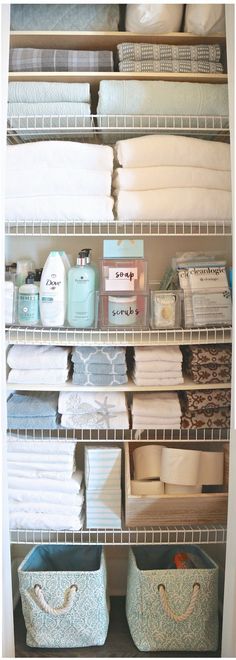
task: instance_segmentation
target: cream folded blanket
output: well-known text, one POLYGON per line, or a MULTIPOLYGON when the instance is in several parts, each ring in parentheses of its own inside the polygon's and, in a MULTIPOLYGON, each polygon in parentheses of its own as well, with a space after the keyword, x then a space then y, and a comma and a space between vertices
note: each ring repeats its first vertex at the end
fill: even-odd
POLYGON ((121 115, 134 114, 140 115, 144 114, 169 115, 228 115, 228 88, 227 84, 217 84, 182 82, 154 81, 118 80, 104 80, 100 82, 97 114, 106 115, 117 114, 121 115))
POLYGON ((28 384, 50 384, 52 385, 57 384, 61 384, 65 383, 68 379, 69 373, 69 369, 50 368, 52 369, 11 369, 8 375, 7 382, 17 384, 17 383, 28 384))
POLYGON ((22 198, 14 197, 6 199, 6 222, 45 222, 49 223, 72 222, 92 222, 109 222, 113 221, 113 199, 110 197, 67 195, 54 197, 44 196, 29 196, 22 198))
POLYGON ((10 529, 55 530, 80 530, 83 525, 83 515, 78 516, 74 515, 70 515, 70 516, 58 513, 27 513, 19 511, 19 512, 13 511, 15 512, 10 513, 10 529))
POLYGON ((74 102, 90 103, 90 84, 85 82, 85 83, 40 82, 30 81, 25 82, 21 81, 9 82, 8 87, 8 102, 15 103, 50 103, 65 102, 69 103, 74 102))
MULTIPOLYGON (((68 360, 71 349, 66 347, 54 346, 19 345, 14 345, 10 347, 7 356, 7 363, 10 368, 15 369, 21 369, 25 370, 54 368, 52 369, 66 369, 68 365, 68 360)), ((48 447, 50 447, 52 442, 47 442, 48 447)), ((35 446, 36 442, 32 442, 33 446, 35 446)), ((61 449, 63 445, 61 441, 60 445, 61 449)), ((21 441, 17 440, 18 444, 21 441)), ((29 446, 28 441, 26 446, 29 446)))
POLYGON ((141 362, 148 363, 148 368, 150 363, 151 362, 158 361, 166 361, 176 363, 182 363, 183 357, 182 353, 179 346, 155 346, 157 347, 141 346, 142 347, 137 346, 135 349, 135 359, 136 363, 141 362))
POLYGON ((44 491, 76 494, 80 489, 82 481, 83 475, 82 471, 76 470, 78 471, 74 472, 70 479, 64 481, 60 479, 51 479, 46 477, 39 480, 31 478, 24 478, 15 476, 8 478, 8 484, 9 488, 31 491, 40 491, 40 493, 44 492, 44 491))
POLYGON ((80 170, 90 170, 107 171, 112 172, 113 166, 113 151, 112 147, 106 145, 90 144, 84 142, 62 141, 43 141, 13 145, 9 145, 7 149, 7 174, 31 170, 31 176, 28 183, 29 187, 28 193, 31 190, 30 185, 31 181, 34 177, 34 171, 41 167, 45 173, 45 168, 62 169, 63 173, 69 168, 80 170))
POLYGON ((125 392, 93 392, 89 391, 87 392, 60 392, 58 402, 58 413, 63 414, 72 413, 77 415, 90 413, 98 411, 110 415, 122 413, 127 411, 125 392))
POLYGON ((190 167, 182 166, 180 162, 179 166, 165 166, 149 167, 119 168, 115 170, 113 182, 114 187, 117 191, 121 190, 140 191, 155 190, 174 187, 175 188, 207 188, 231 191, 231 177, 229 171, 224 171, 202 167, 190 167))
POLYGON ((82 506, 84 499, 84 491, 81 487, 79 493, 71 493, 47 491, 39 491, 18 489, 10 488, 8 492, 9 502, 18 503, 25 503, 29 502, 30 504, 35 503, 47 502, 56 503, 57 505, 62 504, 68 506, 82 506))
POLYGON ((133 376, 132 379, 134 383, 138 386, 142 387, 149 386, 154 386, 158 387, 171 386, 173 386, 185 383, 183 377, 176 377, 164 378, 162 379, 158 377, 155 377, 148 379, 144 376, 133 376))
POLYGON ((121 413, 111 413, 109 416, 105 413, 97 411, 83 414, 63 414, 61 420, 61 426, 65 428, 72 429, 76 428, 81 429, 129 429, 129 422, 128 411, 121 413))
POLYGON ((55 168, 48 167, 42 168, 42 166, 34 168, 34 177, 32 177, 32 173, 30 168, 25 168, 17 172, 17 177, 8 179, 6 183, 6 193, 7 197, 26 197, 29 193, 29 180, 31 181, 30 190, 30 195, 35 196, 51 196, 72 195, 87 196, 89 195, 102 197, 111 195, 111 172, 108 171, 90 170, 89 171, 70 166, 69 168, 63 169, 55 163, 55 168))
POLYGON ((181 409, 179 399, 177 393, 173 392, 162 392, 160 393, 134 393, 133 398, 132 409, 132 413, 134 416, 141 415, 148 417, 158 416, 167 419, 172 417, 175 418, 181 416, 181 409))
POLYGON ((138 221, 150 221, 171 222, 181 221, 182 222, 230 222, 232 217, 231 198, 231 193, 226 191, 220 190, 200 188, 174 188, 146 191, 122 191, 118 193, 116 206, 117 220, 121 222, 138 221))
POLYGON ((198 167, 223 171, 230 171, 231 167, 230 162, 230 145, 219 142, 181 136, 169 135, 150 135, 118 141, 116 144, 116 150, 118 161, 123 167, 130 168, 156 167, 161 166, 194 167, 198 167))

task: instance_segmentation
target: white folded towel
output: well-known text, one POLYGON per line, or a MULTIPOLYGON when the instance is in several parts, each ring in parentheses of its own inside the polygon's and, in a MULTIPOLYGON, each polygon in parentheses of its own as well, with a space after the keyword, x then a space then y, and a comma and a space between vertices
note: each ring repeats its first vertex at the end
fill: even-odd
POLYGON ((78 428, 83 429, 129 429, 129 422, 128 411, 121 413, 112 413, 110 416, 102 414, 99 412, 80 414, 63 414, 61 420, 61 426, 65 428, 72 429, 78 428))
POLYGON ((109 222, 113 221, 113 198, 104 196, 81 196, 77 195, 51 196, 32 196, 28 196, 22 198, 14 197, 10 197, 6 198, 6 220, 9 222, 47 222, 51 223, 70 222, 109 222))
POLYGON ((7 178, 6 185, 6 193, 7 197, 26 197, 29 193, 29 180, 30 182, 30 196, 52 196, 71 195, 86 196, 90 195, 95 196, 111 196, 111 171, 105 171, 80 169, 74 165, 66 168, 63 168, 55 163, 54 168, 50 167, 34 166, 34 178, 30 168, 25 167, 17 171, 17 176, 7 178))
POLYGON ((22 370, 31 369, 46 369, 50 368, 55 369, 66 369, 68 365, 68 360, 71 349, 66 347, 54 346, 19 345, 14 345, 10 347, 7 356, 7 363, 10 368, 15 369, 24 369, 22 370))
POLYGON ((81 514, 78 516, 73 515, 69 516, 58 513, 59 514, 36 513, 12 512, 10 515, 10 529, 15 529, 58 530, 80 530, 83 525, 83 515, 81 514))
POLYGON ((84 500, 84 491, 82 486, 78 492, 74 492, 69 493, 56 491, 34 490, 29 490, 18 488, 9 488, 8 494, 9 498, 9 502, 15 502, 23 503, 27 502, 32 503, 48 502, 70 506, 81 506, 84 500))
POLYGON ((144 415, 151 418, 155 416, 163 417, 167 419, 172 417, 175 418, 181 416, 181 409, 178 396, 176 392, 168 392, 152 393, 146 392, 148 393, 134 393, 133 397, 132 410, 132 414, 136 416, 139 415, 144 415))
POLYGON ((148 428, 150 422, 153 425, 158 427, 159 425, 169 427, 167 426, 172 427, 172 425, 180 425, 181 419, 181 415, 173 417, 169 416, 165 417, 159 417, 158 415, 154 416, 151 416, 145 415, 145 410, 143 415, 133 415, 132 421, 132 425, 134 429, 135 428, 137 424, 141 425, 145 428, 146 424, 148 428))
MULTIPOLYGON (((64 141, 41 141, 15 145, 9 145, 7 149, 7 175, 27 170, 31 171, 31 178, 33 179, 35 169, 41 166, 44 172, 46 168, 61 168, 64 173, 69 168, 76 169, 106 171, 112 172, 113 168, 113 151, 112 147, 106 145, 88 144, 84 142, 64 141)), ((30 180, 28 183, 30 191, 30 180)))
POLYGON ((41 502, 9 502, 9 513, 21 513, 19 512, 28 513, 42 513, 51 514, 55 513, 56 515, 61 514, 70 517, 71 515, 75 516, 79 515, 81 511, 82 505, 64 505, 60 503, 43 501, 41 502))
POLYGON ((148 364, 155 361, 159 362, 166 361, 175 363, 182 364, 183 356, 179 346, 157 346, 153 347, 145 346, 137 346, 134 351, 135 359, 136 363, 143 362, 148 364))
POLYGON ((171 372, 174 373, 181 372, 182 364, 182 360, 180 363, 168 361, 159 361, 155 360, 152 362, 146 361, 148 362, 140 362, 136 360, 134 368, 135 374, 140 375, 145 374, 149 374, 152 378, 154 373, 159 375, 164 374, 171 372))
POLYGON ((144 376, 134 376, 132 379, 134 383, 138 386, 142 387, 149 386, 161 387, 170 386, 174 386, 179 385, 184 383, 184 379, 180 376, 175 378, 175 377, 164 378, 162 379, 158 377, 155 377, 148 379, 144 376))
POLYGON ((199 188, 166 188, 166 189, 143 191, 120 191, 117 196, 116 209, 117 220, 121 222, 138 221, 153 221, 157 220, 165 222, 174 222, 178 221, 185 222, 230 222, 232 217, 231 196, 230 192, 222 190, 199 188))
POLYGON ((64 482, 70 479, 72 474, 71 470, 56 470, 58 469, 52 470, 42 469, 42 467, 37 468, 31 467, 30 470, 28 465, 23 465, 16 467, 11 464, 8 469, 8 478, 15 477, 30 478, 35 480, 39 480, 50 479, 59 482, 64 482))
POLYGON ((58 413, 63 414, 72 413, 77 415, 82 414, 90 413, 98 411, 107 415, 126 412, 127 410, 125 394, 124 392, 97 392, 88 391, 84 392, 60 392, 58 402, 58 413))
POLYGON ((173 166, 200 167, 216 170, 230 171, 231 167, 230 162, 230 145, 218 142, 182 136, 168 135, 150 135, 118 141, 116 145, 116 150, 119 163, 126 168, 138 168, 164 166, 173 166))
POLYGON ((153 430, 162 430, 166 429, 177 430, 181 428, 181 426, 180 422, 172 424, 172 421, 171 423, 167 421, 165 424, 160 424, 159 422, 154 424, 147 421, 147 423, 145 420, 145 424, 138 422, 133 422, 132 427, 133 429, 142 430, 148 429, 153 430))
POLYGON ((170 369, 168 372, 167 370, 162 372, 151 372, 151 373, 147 370, 141 369, 143 370, 137 370, 135 367, 132 372, 132 378, 136 380, 142 379, 146 381, 147 383, 152 382, 156 380, 161 383, 163 380, 163 385, 166 381, 166 380, 182 378, 182 376, 183 376, 181 367, 177 368, 179 369, 170 369))
POLYGON ((67 455, 61 454, 59 450, 57 455, 57 453, 48 454, 44 451, 38 453, 29 451, 25 451, 22 453, 20 449, 12 452, 8 447, 7 460, 8 458, 8 463, 13 462, 19 464, 22 462, 29 464, 30 463, 33 465, 44 464, 50 466, 50 468, 54 467, 56 464, 67 467, 68 466, 73 466, 74 460, 74 453, 67 455))
POLYGON ((7 448, 8 452, 20 452, 22 455, 22 459, 24 458, 24 454, 34 453, 42 455, 46 454, 47 460, 51 460, 48 455, 52 454, 53 456, 52 460, 60 455, 70 456, 74 457, 75 449, 75 443, 62 438, 58 442, 51 439, 47 441, 45 437, 43 442, 32 439, 22 440, 16 436, 12 435, 7 435, 7 448))
POLYGON ((60 479, 57 480, 48 478, 43 478, 39 480, 31 478, 24 478, 15 476, 8 478, 8 484, 9 488, 31 491, 38 491, 42 492, 45 491, 76 494, 79 490, 82 482, 83 474, 81 471, 77 470, 70 479, 64 481, 60 479))
POLYGON ((204 167, 186 167, 180 162, 178 166, 167 166, 149 167, 117 168, 114 174, 113 185, 116 190, 128 190, 133 191, 154 190, 166 188, 206 188, 231 191, 231 181, 230 172, 221 170, 212 169, 208 169, 204 167))
POLYGON ((11 369, 8 375, 7 382, 17 384, 17 383, 24 384, 47 384, 52 385, 65 383, 68 379, 69 375, 69 369, 51 368, 49 369, 11 369))

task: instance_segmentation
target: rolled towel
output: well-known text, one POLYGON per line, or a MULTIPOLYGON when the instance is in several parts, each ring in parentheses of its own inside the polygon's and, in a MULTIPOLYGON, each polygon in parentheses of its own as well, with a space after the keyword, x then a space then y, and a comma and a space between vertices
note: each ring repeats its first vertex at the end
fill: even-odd
POLYGON ((128 410, 122 413, 112 413, 108 415, 98 412, 93 412, 81 414, 63 414, 61 420, 61 427, 69 429, 129 429, 129 423, 128 410))
POLYGON ((26 197, 22 198, 14 197, 6 199, 6 220, 9 222, 31 222, 64 223, 71 222, 75 223, 80 222, 90 223, 105 222, 113 222, 113 197, 85 196, 74 195, 72 198, 69 194, 62 196, 26 197))
POLYGON ((30 513, 14 511, 10 513, 10 527, 11 529, 54 530, 80 530, 83 525, 83 515, 70 515, 70 516, 60 513, 30 513))
POLYGON ((135 362, 143 362, 156 361, 160 362, 165 361, 182 364, 183 357, 179 346, 157 346, 153 347, 145 346, 136 346, 134 356, 135 354, 135 362))
POLYGON ((77 470, 70 479, 64 481, 51 479, 46 477, 39 480, 35 480, 31 478, 23 478, 19 476, 9 477, 8 482, 9 489, 19 490, 19 493, 24 490, 28 492, 40 492, 41 496, 45 492, 52 492, 62 494, 62 493, 74 495, 80 491, 83 475, 81 471, 77 470))
POLYGON ((121 347, 113 347, 109 346, 99 347, 78 347, 78 346, 73 349, 72 356, 72 361, 76 364, 93 364, 122 365, 126 365, 126 359, 125 348, 121 347))
POLYGON ((202 116, 208 115, 213 116, 217 115, 224 116, 228 116, 228 89, 226 84, 217 84, 182 82, 154 81, 118 80, 104 80, 100 82, 99 93, 99 99, 97 111, 97 115, 116 114, 120 115, 135 114, 140 115, 145 114, 149 115, 151 110, 151 114, 162 115, 195 115, 202 116))
POLYGON ((7 150, 7 167, 8 175, 18 175, 17 173, 26 170, 31 170, 33 179, 34 175, 34 169, 38 170, 42 166, 43 168, 62 169, 63 173, 69 168, 75 170, 76 163, 76 170, 88 170, 104 172, 112 172, 113 168, 113 151, 111 147, 106 145, 89 144, 84 142, 60 141, 42 141, 16 145, 10 145, 7 150))
POLYGON ((113 52, 106 50, 99 50, 95 51, 85 50, 79 50, 36 48, 10 48, 9 71, 113 71, 113 52))
POLYGON ((149 167, 117 168, 114 173, 113 185, 117 191, 123 190, 132 191, 139 191, 156 190, 174 187, 175 188, 200 188, 215 189, 231 191, 231 180, 230 171, 219 170, 202 167, 172 166, 163 165, 165 166, 149 167))
POLYGON ((151 418, 156 416, 168 418, 175 418, 181 416, 181 409, 178 396, 176 392, 163 392, 159 393, 134 393, 133 397, 132 410, 132 414, 136 416, 140 415, 144 415, 151 418))
POLYGON ((120 61, 142 61, 142 62, 150 60, 162 61, 167 60, 171 61, 175 60, 179 60, 196 62, 200 61, 216 63, 220 61, 221 53, 221 48, 220 44, 203 44, 191 45, 187 44, 183 45, 159 44, 143 43, 137 43, 125 42, 117 45, 118 55, 120 61))
POLYGON ((157 72, 196 73, 224 73, 223 65, 218 62, 183 60, 172 60, 164 59, 162 60, 137 60, 133 61, 125 60, 119 63, 119 71, 128 72, 157 72))
POLYGON ((68 379, 69 375, 69 369, 52 368, 50 369, 11 369, 8 375, 7 381, 8 383, 17 384, 17 383, 22 384, 50 384, 52 385, 65 383, 68 379))
POLYGON ((121 165, 126 168, 137 168, 165 166, 175 166, 179 167, 181 162, 181 167, 197 167, 230 172, 231 167, 230 162, 230 145, 224 143, 182 136, 168 135, 148 135, 141 137, 118 141, 116 144, 116 151, 118 160, 121 165))
POLYGON ((175 188, 174 187, 155 191, 121 191, 118 193, 116 206, 117 220, 121 222, 140 221, 153 221, 158 220, 162 222, 174 222, 178 221, 187 222, 231 222, 232 217, 231 196, 229 192, 222 190, 199 188, 175 188))
POLYGON ((8 103, 32 103, 36 104, 41 103, 56 103, 60 102, 73 103, 90 103, 90 84, 88 83, 42 82, 29 81, 25 82, 21 81, 9 82, 8 87, 8 103))
POLYGON ((60 392, 58 402, 58 412, 62 414, 91 414, 94 412, 99 412, 103 415, 109 416, 114 414, 127 413, 127 408, 125 394, 126 393, 118 391, 119 392, 60 392))
POLYGON ((72 378, 73 383, 78 385, 87 386, 112 386, 121 385, 127 383, 128 381, 127 373, 123 374, 100 374, 86 373, 88 374, 82 373, 74 372, 72 378))
POLYGON ((10 347, 7 356, 7 363, 10 368, 15 369, 21 369, 25 370, 54 368, 52 369, 66 369, 68 365, 68 361, 71 349, 66 347, 54 346, 19 345, 14 345, 10 347))
POLYGON ((113 4, 44 4, 23 4, 19 5, 15 4, 11 6, 11 30, 21 30, 25 31, 32 30, 55 31, 55 30, 66 31, 117 31, 119 19, 119 4, 113 4))

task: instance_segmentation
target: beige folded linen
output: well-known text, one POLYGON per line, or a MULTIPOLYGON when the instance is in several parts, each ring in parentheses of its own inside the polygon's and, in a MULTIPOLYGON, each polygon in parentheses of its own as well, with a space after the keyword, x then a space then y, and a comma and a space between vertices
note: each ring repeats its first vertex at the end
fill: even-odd
POLYGON ((150 417, 157 416, 166 418, 171 417, 175 418, 181 416, 181 409, 179 400, 178 396, 176 392, 167 392, 153 393, 146 392, 144 393, 134 393, 133 397, 132 412, 133 415, 141 415, 145 414, 145 416, 150 417))
POLYGON ((231 179, 229 171, 212 169, 204 167, 191 167, 183 166, 181 161, 178 166, 168 166, 168 165, 153 167, 137 167, 129 168, 125 167, 115 169, 113 183, 116 190, 129 190, 131 191, 154 190, 166 188, 206 188, 231 191, 231 179))
POLYGON ((176 363, 182 363, 183 357, 182 353, 179 347, 180 346, 136 346, 134 350, 134 354, 136 363, 142 362, 147 363, 149 368, 151 362, 157 361, 159 362, 166 361, 176 363))
POLYGON ((159 387, 170 386, 174 386, 185 383, 183 377, 171 378, 166 378, 161 379, 157 377, 155 379, 155 377, 148 379, 144 376, 139 376, 135 377, 136 376, 132 377, 133 382, 138 386, 154 386, 159 387))
POLYGON ((175 166, 200 167, 223 171, 230 171, 231 167, 230 162, 230 146, 221 142, 215 142, 201 139, 182 136, 168 135, 150 135, 118 141, 116 144, 116 150, 118 161, 123 167, 132 168, 166 166, 175 166))
POLYGON ((179 368, 171 369, 168 371, 151 372, 151 373, 147 370, 142 369, 138 371, 135 367, 132 372, 132 377, 137 380, 137 379, 141 378, 146 380, 148 382, 157 379, 160 383, 162 380, 165 381, 168 379, 174 379, 181 378, 183 374, 182 375, 182 370, 180 366, 179 368))
POLYGON ((154 424, 149 422, 145 422, 145 424, 144 424, 137 422, 133 422, 132 427, 133 429, 142 430, 148 429, 153 430, 159 430, 165 429, 178 430, 180 429, 180 423, 171 424, 173 423, 167 421, 164 425, 157 423, 154 424))
POLYGON ((152 378, 156 375, 160 378, 167 377, 176 377, 182 374, 182 368, 181 364, 179 365, 171 363, 153 363, 155 367, 151 370, 149 370, 147 365, 143 363, 136 363, 133 370, 133 374, 136 376, 146 376, 152 378), (166 367, 161 367, 162 364, 166 364, 166 367))
POLYGON ((232 217, 231 196, 229 192, 220 190, 200 188, 166 188, 166 189, 146 191, 122 191, 118 192, 116 207, 117 220, 121 222, 138 221, 153 221, 174 222, 178 221, 185 222, 230 222, 232 217))
POLYGON ((179 429, 180 428, 181 420, 181 415, 174 417, 169 416, 165 417, 158 417, 158 415, 154 416, 155 415, 151 416, 146 415, 144 410, 144 415, 133 415, 132 420, 132 425, 135 429, 136 428, 136 424, 143 425, 143 428, 149 428, 149 424, 151 424, 157 427, 160 425, 163 426, 161 427, 166 426, 167 428, 171 428, 173 424, 174 425, 178 425, 179 429))

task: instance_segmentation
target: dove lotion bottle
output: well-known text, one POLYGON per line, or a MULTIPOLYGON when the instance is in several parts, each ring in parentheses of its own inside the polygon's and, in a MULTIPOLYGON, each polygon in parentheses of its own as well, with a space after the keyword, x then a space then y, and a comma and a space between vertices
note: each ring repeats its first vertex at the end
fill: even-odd
POLYGON ((44 266, 40 282, 40 313, 42 325, 46 327, 50 327, 63 326, 65 322, 66 310, 66 289, 67 271, 64 260, 64 252, 52 251, 49 255, 44 266))

